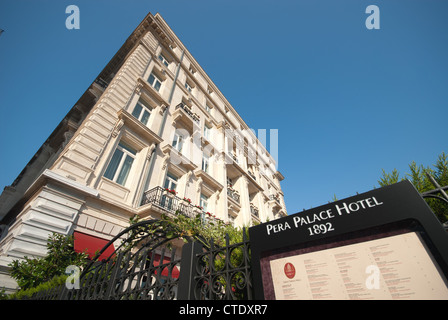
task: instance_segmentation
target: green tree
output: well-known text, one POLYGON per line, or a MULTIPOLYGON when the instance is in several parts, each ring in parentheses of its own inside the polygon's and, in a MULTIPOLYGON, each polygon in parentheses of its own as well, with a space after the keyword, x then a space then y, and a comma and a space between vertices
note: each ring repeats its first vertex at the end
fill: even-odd
POLYGON ((383 168, 382 171, 382 176, 380 180, 378 182, 381 187, 382 187, 396 183, 400 181, 399 176, 397 169, 392 169, 394 170, 390 173, 387 173, 383 168))
POLYGON ((85 266, 87 259, 87 254, 83 253, 78 253, 74 251, 74 240, 73 236, 69 236, 53 233, 49 238, 47 242, 47 254, 45 257, 37 258, 32 258, 26 257, 22 260, 14 260, 9 266, 11 267, 10 274, 17 282, 21 289, 25 290, 26 289, 33 288, 41 284, 49 281, 56 277, 64 275, 66 268, 70 265, 75 265, 79 267, 85 266))
MULTIPOLYGON (((387 173, 383 168, 382 176, 378 182, 381 187, 385 186, 407 179, 411 182, 420 193, 429 191, 435 188, 428 175, 432 176, 437 183, 442 187, 448 185, 448 156, 443 151, 438 157, 435 164, 431 167, 424 167, 423 165, 419 165, 413 160, 409 165, 410 173, 406 173, 404 177, 400 177, 399 173, 395 168, 391 173, 387 173)), ((425 200, 442 223, 448 221, 448 204, 439 200, 431 198, 425 198, 425 200)))

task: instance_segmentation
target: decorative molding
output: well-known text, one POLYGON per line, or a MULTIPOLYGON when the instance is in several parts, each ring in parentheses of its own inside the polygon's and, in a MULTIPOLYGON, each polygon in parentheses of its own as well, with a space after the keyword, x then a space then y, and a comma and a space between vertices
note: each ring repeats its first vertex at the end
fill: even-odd
POLYGON ((116 124, 113 130, 112 135, 113 138, 116 138, 117 136, 124 124, 124 120, 123 119, 119 119, 116 124))
POLYGON ((200 176, 197 181, 197 192, 200 193, 201 191, 203 180, 200 176))
POLYGON ((190 171, 187 173, 186 182, 186 187, 189 187, 191 183, 190 182, 192 175, 193 177, 193 173, 194 172, 190 171))
MULTIPOLYGON (((163 141, 161 137, 160 137, 145 125, 128 112, 123 109, 120 109, 117 114, 119 119, 120 119, 116 126, 117 130, 119 131, 123 125, 126 125, 126 130, 124 131, 129 131, 138 133, 140 137, 147 141, 143 143, 137 143, 143 148, 146 144, 148 142, 152 144, 157 143, 157 144, 163 141)), ((114 131, 115 133, 115 128, 114 131)))
POLYGON ((99 193, 96 189, 91 188, 81 184, 73 180, 66 177, 64 177, 48 169, 46 169, 38 179, 37 179, 35 183, 37 183, 40 179, 45 178, 58 182, 89 195, 94 197, 98 197, 99 193))
POLYGON ((134 90, 135 94, 140 95, 141 95, 141 91, 143 87, 143 83, 139 82, 137 82, 137 83, 134 90))
POLYGON ((167 165, 169 161, 169 156, 170 158, 169 154, 167 154, 163 157, 162 166, 162 170, 165 170, 167 167, 167 165))
POLYGON ((195 176, 199 179, 200 179, 201 183, 205 183, 213 192, 222 190, 223 189, 223 185, 221 184, 215 179, 207 173, 200 169, 196 169, 194 172, 195 176))
POLYGON ((166 109, 167 109, 167 105, 165 104, 161 104, 160 107, 160 112, 159 110, 160 115, 163 115, 166 109))
POLYGON ((153 152, 156 147, 156 144, 154 143, 152 143, 148 150, 147 157, 146 155, 146 159, 148 162, 151 158, 153 152))
POLYGON ((162 97, 160 93, 153 88, 146 80, 141 77, 140 76, 137 80, 137 84, 141 85, 144 90, 151 96, 151 98, 157 102, 157 104, 162 105, 169 105, 169 102, 162 97))

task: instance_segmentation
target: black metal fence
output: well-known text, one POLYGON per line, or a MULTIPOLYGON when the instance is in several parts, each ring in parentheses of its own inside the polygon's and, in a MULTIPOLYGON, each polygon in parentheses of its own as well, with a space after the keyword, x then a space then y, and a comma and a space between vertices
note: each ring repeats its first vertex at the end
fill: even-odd
POLYGON ((184 263, 193 267, 185 273, 185 277, 183 280, 187 286, 181 288, 181 299, 196 300, 251 300, 253 296, 252 289, 252 277, 250 263, 250 243, 246 236, 245 230, 243 230, 243 241, 235 244, 229 244, 229 235, 226 235, 226 245, 222 247, 217 245, 216 246, 212 240, 210 248, 205 249, 202 244, 197 242, 186 245, 182 254, 184 263))
MULTIPOLYGON (((67 290, 67 298, 73 300, 171 300, 176 298, 177 294, 178 276, 175 275, 175 271, 180 263, 180 259, 166 262, 165 253, 165 248, 160 255, 153 252, 148 248, 146 248, 134 254, 132 252, 120 253, 117 258, 113 261, 102 263, 92 271, 82 278, 79 291, 75 289, 67 290)), ((174 258, 175 254, 173 249, 169 256, 174 258)))
MULTIPOLYGON (((130 252, 124 253, 120 253, 115 259, 97 263, 93 269, 80 279, 79 289, 74 288, 70 288, 65 284, 55 288, 40 292, 33 296, 32 299, 37 300, 171 300, 177 298, 178 277, 175 272, 180 264, 180 259, 161 263, 159 262, 164 260, 164 253, 161 255, 151 253, 149 249, 145 249, 134 255, 130 252)), ((171 255, 175 255, 172 251, 171 255)))
MULTIPOLYGON (((231 244, 227 234, 224 246, 216 245, 212 240, 209 247, 193 239, 187 239, 188 243, 184 244, 172 225, 162 220, 153 220, 136 223, 119 234, 106 245, 83 271, 80 277, 78 289, 64 285, 36 293, 31 299, 44 300, 170 300, 176 299, 189 300, 253 300, 253 291, 251 267, 250 242, 243 228, 243 242, 231 244), (107 248, 121 238, 123 243, 106 259, 102 261, 97 260, 107 248), (181 247, 182 254, 177 253, 181 247)), ((193 206, 174 195, 168 195, 165 189, 158 187, 145 193, 144 203, 150 203, 160 206, 166 210, 170 209, 173 213, 189 215, 193 214, 193 206)), ((422 194, 423 197, 431 197, 433 193, 448 190, 438 186, 438 189, 422 194)))
POLYGON ((226 245, 222 247, 215 245, 212 240, 210 248, 205 247, 200 243, 189 238, 188 243, 182 246, 181 241, 170 225, 160 220, 153 220, 138 223, 120 233, 103 248, 83 271, 79 279, 79 288, 66 284, 44 291, 35 294, 31 299, 36 300, 172 300, 176 299, 195 300, 219 300, 252 299, 252 284, 251 280, 249 242, 244 231, 243 242, 235 244, 230 244, 228 234, 226 238, 226 245), (111 244, 123 237, 122 243, 113 254, 104 260, 98 262, 98 258, 111 244), (182 247, 182 256, 177 252, 182 247))

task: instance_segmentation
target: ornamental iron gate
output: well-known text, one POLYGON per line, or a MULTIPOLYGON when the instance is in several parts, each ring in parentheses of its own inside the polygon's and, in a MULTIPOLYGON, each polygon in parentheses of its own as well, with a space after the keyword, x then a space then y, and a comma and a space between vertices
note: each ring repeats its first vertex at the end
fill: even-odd
POLYGON ((172 300, 176 299, 201 300, 217 299, 215 300, 252 299, 252 294, 249 251, 249 243, 244 229, 244 242, 230 245, 228 234, 226 238, 226 247, 216 246, 212 241, 209 248, 191 238, 183 236, 187 241, 186 245, 171 223, 161 220, 150 220, 136 223, 124 230, 112 239, 89 263, 79 276, 79 288, 65 284, 48 290, 36 293, 31 299, 36 300, 172 300), (110 256, 100 261, 99 257, 112 245, 119 239, 123 240, 110 256), (178 252, 182 249, 182 258, 178 252))
MULTIPOLYGON (((117 235, 92 259, 79 277, 79 288, 71 289, 64 285, 37 293, 30 299, 39 300, 204 300, 254 300, 252 277, 250 243, 245 229, 243 229, 243 241, 232 245, 227 234, 225 246, 216 245, 212 239, 209 246, 202 245, 206 241, 197 241, 192 238, 179 235, 173 225, 163 220, 148 220, 134 224, 117 235), (100 261, 99 257, 118 240, 122 239, 121 243, 109 257, 100 261)), ((435 183, 436 189, 420 194, 424 198, 435 198, 448 204, 448 186, 441 187, 435 183)))
POLYGON ((182 257, 182 268, 184 268, 184 264, 191 267, 184 273, 188 276, 181 278, 181 284, 179 298, 186 300, 253 300, 252 283, 252 276, 250 262, 250 244, 246 234, 246 230, 243 228, 243 242, 234 244, 229 244, 229 236, 226 234, 226 245, 222 247, 214 244, 213 239, 209 248, 205 248, 200 242, 193 242, 184 246, 182 257))

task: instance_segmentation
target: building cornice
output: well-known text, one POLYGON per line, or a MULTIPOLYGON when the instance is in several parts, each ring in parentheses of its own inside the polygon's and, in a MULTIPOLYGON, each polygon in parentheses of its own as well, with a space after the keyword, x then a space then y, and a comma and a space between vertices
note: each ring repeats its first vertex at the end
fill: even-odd
POLYGON ((45 184, 51 181, 68 187, 73 190, 75 190, 87 196, 98 197, 99 193, 97 190, 81 184, 71 179, 62 176, 48 169, 46 169, 39 177, 30 187, 25 193, 25 196, 33 194, 37 190, 45 184))
POLYGON ((120 109, 117 114, 118 115, 118 119, 123 120, 124 124, 133 131, 137 133, 146 140, 150 144, 159 144, 164 140, 146 126, 139 121, 133 116, 128 112, 123 109, 120 109))

